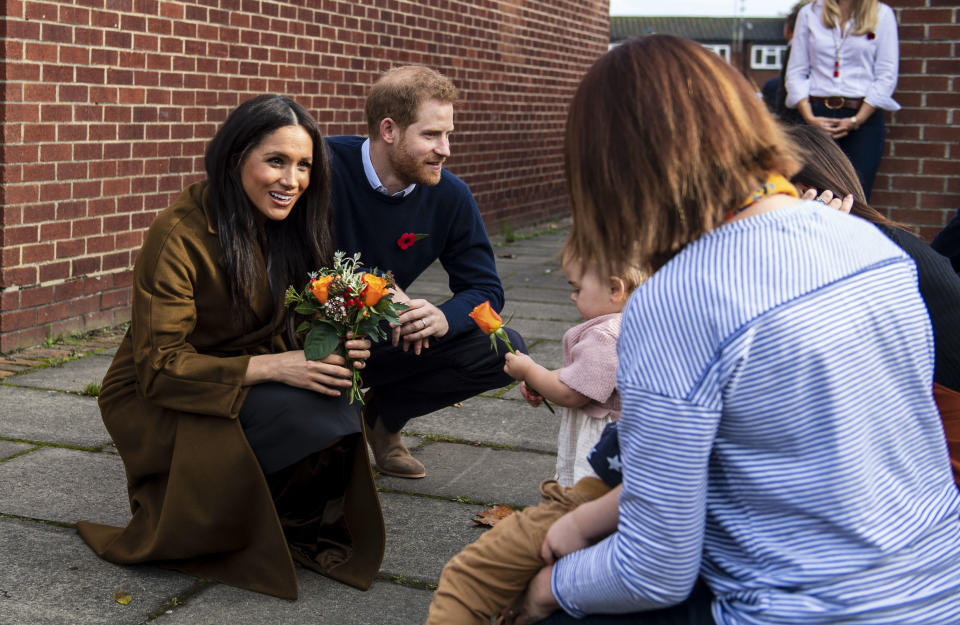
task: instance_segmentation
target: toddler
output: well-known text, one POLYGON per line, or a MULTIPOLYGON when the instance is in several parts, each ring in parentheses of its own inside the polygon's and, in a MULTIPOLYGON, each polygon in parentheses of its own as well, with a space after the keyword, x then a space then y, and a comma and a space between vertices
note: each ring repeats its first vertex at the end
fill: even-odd
POLYGON ((558 446, 557 480, 544 480, 540 488, 544 502, 508 516, 449 561, 444 568, 429 613, 427 625, 484 625, 519 598, 535 574, 556 558, 583 547, 611 533, 616 527, 620 477, 618 444, 615 420, 619 417, 619 398, 616 392, 616 342, 620 325, 620 314, 631 292, 643 279, 643 274, 635 270, 622 271, 624 275, 603 277, 594 265, 573 260, 565 253, 563 266, 573 290, 571 297, 586 322, 567 330, 563 338, 564 368, 550 372, 524 354, 507 354, 505 372, 524 383, 520 390, 529 403, 536 407, 544 398, 564 407, 558 446), (553 524, 575 508, 578 515, 565 518, 563 523, 553 524))
POLYGON ((573 260, 565 253, 563 267, 572 289, 571 298, 586 321, 568 330, 563 337, 563 368, 551 371, 538 364, 527 354, 506 354, 505 372, 515 379, 522 381, 521 392, 530 405, 538 406, 544 398, 563 407, 559 432, 556 479, 562 487, 572 486, 582 478, 595 474, 585 458, 598 440, 605 425, 619 418, 620 402, 616 389, 617 354, 616 347, 622 311, 630 294, 643 279, 641 272, 634 270, 621 271, 622 276, 602 276, 595 266, 573 260))

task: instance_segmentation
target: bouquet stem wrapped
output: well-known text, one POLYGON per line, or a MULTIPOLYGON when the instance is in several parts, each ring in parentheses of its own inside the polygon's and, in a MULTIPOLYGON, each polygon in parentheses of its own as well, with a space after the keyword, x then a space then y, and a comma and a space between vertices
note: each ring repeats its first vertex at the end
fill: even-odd
POLYGON ((349 334, 357 338, 365 336, 375 343, 386 339, 388 334, 381 321, 397 324, 399 312, 407 308, 405 304, 393 301, 393 294, 388 290, 395 285, 389 273, 383 276, 375 269, 371 272, 361 271, 360 253, 348 258, 342 251, 336 251, 333 266, 309 273, 310 280, 302 292, 290 285, 285 294, 285 306, 293 306, 297 314, 307 317, 296 329, 297 335, 305 333, 304 352, 307 360, 321 360, 337 350, 345 357, 354 377, 350 393, 350 404, 357 400, 363 403, 361 375, 347 356, 344 344, 349 334))

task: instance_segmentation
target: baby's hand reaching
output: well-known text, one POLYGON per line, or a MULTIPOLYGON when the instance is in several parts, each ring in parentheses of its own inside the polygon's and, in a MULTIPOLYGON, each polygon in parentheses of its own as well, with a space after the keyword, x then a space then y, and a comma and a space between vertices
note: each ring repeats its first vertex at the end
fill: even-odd
POLYGON ((523 380, 526 376, 529 369, 535 362, 526 354, 518 352, 516 353, 505 353, 505 363, 504 372, 517 380, 523 380))
POLYGON ((521 395, 522 395, 529 405, 535 408, 539 406, 543 401, 543 397, 534 391, 527 387, 526 383, 521 383, 520 388, 521 395))

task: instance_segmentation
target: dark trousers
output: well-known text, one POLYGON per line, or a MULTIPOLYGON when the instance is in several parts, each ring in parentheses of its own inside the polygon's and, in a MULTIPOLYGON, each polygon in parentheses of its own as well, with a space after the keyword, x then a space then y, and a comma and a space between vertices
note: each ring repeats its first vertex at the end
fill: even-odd
MULTIPOLYGON (((884 149, 885 135, 885 129, 883 111, 878 109, 862 124, 858 130, 852 131, 837 141, 838 145, 847 156, 853 165, 866 197, 869 202, 874 181, 884 149)), ((853 116, 857 111, 844 108, 830 110, 822 103, 811 104, 814 116, 833 118, 848 118, 853 116)))
MULTIPOLYGON (((503 372, 505 347, 499 343, 498 354, 492 350, 489 337, 477 328, 459 336, 430 341, 430 346, 417 355, 411 350, 404 352, 401 345, 394 348, 388 340, 375 344, 362 375, 364 383, 372 389, 367 409, 381 419, 388 430, 394 432, 400 431, 408 420, 448 406, 488 390, 499 388, 512 382, 512 378, 503 372)), ((527 349, 523 338, 515 331, 506 328, 512 347, 525 353, 527 349)))
POLYGON ((339 397, 331 397, 308 390, 275 382, 252 385, 238 415, 246 437, 260 464, 264 474, 269 475, 289 466, 345 436, 361 431, 359 404, 349 405, 346 391, 339 397))
POLYGON ((539 625, 714 625, 711 609, 713 595, 702 581, 698 581, 688 598, 683 603, 661 610, 615 615, 589 615, 582 619, 575 619, 561 610, 539 622, 539 625))

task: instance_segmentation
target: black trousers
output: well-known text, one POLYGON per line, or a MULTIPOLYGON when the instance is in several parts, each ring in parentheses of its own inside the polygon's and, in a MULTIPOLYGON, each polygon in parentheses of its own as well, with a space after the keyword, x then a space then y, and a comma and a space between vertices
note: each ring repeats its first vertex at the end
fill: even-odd
POLYGON ((349 395, 346 391, 339 397, 333 397, 276 382, 269 382, 252 386, 239 412, 239 418, 246 437, 252 448, 265 475, 269 475, 292 465, 347 435, 360 433, 360 403, 348 404, 349 395))
MULTIPOLYGON (((884 150, 885 135, 884 112, 878 109, 866 120, 862 122, 859 129, 838 140, 837 143, 853 165, 866 197, 869 202, 874 181, 884 150)), ((829 109, 822 103, 812 104, 812 110, 815 116, 834 118, 850 118, 857 112, 851 109, 829 109)))
MULTIPOLYGON (((389 340, 374 345, 366 367, 362 373, 364 384, 372 388, 367 409, 378 416, 390 432, 400 431, 408 420, 448 406, 488 390, 499 388, 512 382, 512 378, 503 372, 505 347, 499 343, 498 354, 492 350, 489 337, 477 328, 468 332, 451 338, 431 339, 430 346, 417 355, 411 350, 404 353, 401 346, 393 347, 389 340)), ((506 328, 512 346, 519 351, 527 352, 526 344, 518 333, 506 328)))

